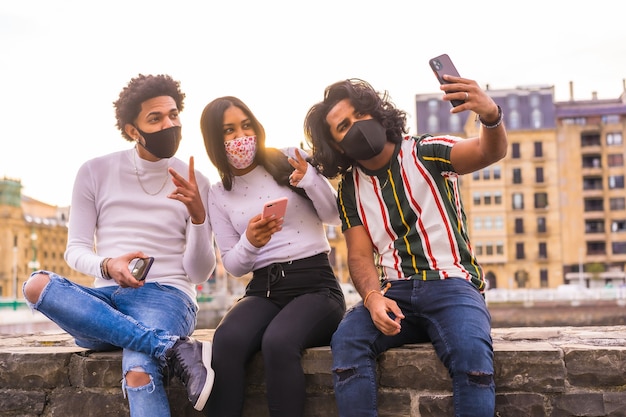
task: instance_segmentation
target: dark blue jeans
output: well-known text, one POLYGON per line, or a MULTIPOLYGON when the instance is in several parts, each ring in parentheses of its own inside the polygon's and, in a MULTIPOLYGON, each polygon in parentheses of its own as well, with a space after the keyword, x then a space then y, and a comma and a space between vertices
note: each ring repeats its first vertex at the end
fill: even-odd
POLYGON ((376 362, 378 355, 391 348, 411 343, 432 342, 438 356, 448 370, 452 379, 454 400, 455 416, 491 417, 495 413, 495 391, 491 329, 491 319, 484 298, 472 284, 462 279, 451 278, 443 280, 423 281, 416 280, 394 281, 385 296, 396 301, 405 315, 400 334, 393 336, 385 336, 374 326, 368 310, 360 303, 347 313, 332 338, 333 372, 335 394, 340 417, 377 417, 377 401, 376 362))

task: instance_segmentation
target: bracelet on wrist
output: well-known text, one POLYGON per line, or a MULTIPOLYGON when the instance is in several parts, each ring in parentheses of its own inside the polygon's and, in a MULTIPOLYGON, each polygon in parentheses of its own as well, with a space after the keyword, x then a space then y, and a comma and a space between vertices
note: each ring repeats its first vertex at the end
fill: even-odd
POLYGON ((363 302, 363 305, 366 306, 367 301, 370 296, 375 293, 379 293, 380 295, 380 290, 370 290, 366 295, 363 302))
POLYGON ((113 278, 109 275, 108 268, 108 261, 112 258, 105 258, 101 261, 100 265, 100 269, 101 273, 103 279, 107 280, 111 280, 113 278))
POLYGON ((500 126, 503 120, 502 110, 500 106, 499 105, 497 106, 498 112, 498 116, 496 121, 490 124, 485 123, 485 122, 479 115, 478 118, 483 127, 487 128, 488 129, 494 129, 500 126))

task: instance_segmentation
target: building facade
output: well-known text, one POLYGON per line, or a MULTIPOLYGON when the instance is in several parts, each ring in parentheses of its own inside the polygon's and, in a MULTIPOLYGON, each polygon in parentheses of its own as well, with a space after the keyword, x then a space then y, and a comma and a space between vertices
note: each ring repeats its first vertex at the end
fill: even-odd
POLYGON ((4 177, 0 182, 0 298, 23 299, 21 287, 32 271, 39 269, 51 270, 82 284, 91 285, 94 279, 71 269, 63 259, 67 241, 67 221, 69 213, 69 207, 61 208, 43 203, 21 194, 21 181, 4 177))
MULTIPOLYGON (((626 261, 626 222, 624 178, 624 134, 626 127, 626 86, 618 100, 592 100, 555 102, 553 86, 531 86, 502 90, 488 90, 489 95, 502 107, 509 140, 509 148, 505 158, 492 166, 461 178, 461 187, 472 245, 485 271, 490 288, 553 288, 563 284, 577 283, 588 287, 623 284, 626 261)), ((442 101, 440 94, 416 94, 418 132, 451 134, 468 137, 477 136, 479 125, 474 114, 449 115, 450 103, 442 101)))

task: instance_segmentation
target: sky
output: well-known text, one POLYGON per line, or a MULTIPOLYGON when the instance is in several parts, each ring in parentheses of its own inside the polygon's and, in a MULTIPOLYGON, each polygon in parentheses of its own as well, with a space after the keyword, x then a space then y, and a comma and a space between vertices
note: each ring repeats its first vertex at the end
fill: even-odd
POLYGON ((185 108, 181 114, 183 137, 177 156, 186 161, 193 155, 196 167, 215 182, 217 175, 206 154, 199 126, 200 113, 208 102, 223 95, 234 95, 246 102, 266 129, 268 147, 298 146, 303 140, 303 120, 309 108, 321 100, 326 86, 346 78, 362 78, 379 91, 387 91, 395 105, 407 112, 410 132, 417 133, 414 100, 416 94, 439 93, 439 85, 428 65, 428 59, 447 52, 462 75, 494 90, 539 85, 554 86, 556 101, 569 100, 572 81, 575 100, 590 99, 594 91, 600 99, 617 99, 622 92, 626 71, 626 28, 623 20, 624 6, 611 0, 557 2, 530 0, 506 3, 494 0, 449 0, 440 2, 412 0, 319 0, 303 2, 292 0, 177 0, 109 0, 105 1, 63 0, 0 0, 0 114, 2 118, 0 161, 0 177, 21 180, 23 194, 52 205, 69 206, 75 174, 85 160, 132 146, 116 130, 113 103, 129 80, 139 74, 169 74, 179 81, 186 95, 185 108))

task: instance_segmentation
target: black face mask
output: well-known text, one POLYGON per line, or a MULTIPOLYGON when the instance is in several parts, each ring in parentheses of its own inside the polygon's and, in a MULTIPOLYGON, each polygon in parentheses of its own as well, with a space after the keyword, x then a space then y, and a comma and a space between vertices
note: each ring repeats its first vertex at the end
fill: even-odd
POLYGON ((181 126, 174 126, 152 133, 146 133, 136 127, 139 132, 145 140, 145 145, 138 141, 145 149, 157 158, 170 158, 176 153, 181 139, 181 126))
POLYGON ((355 160, 368 160, 378 155, 383 149, 387 141, 386 130, 381 123, 374 119, 356 121, 346 134, 341 142, 338 143, 347 156, 355 160))

